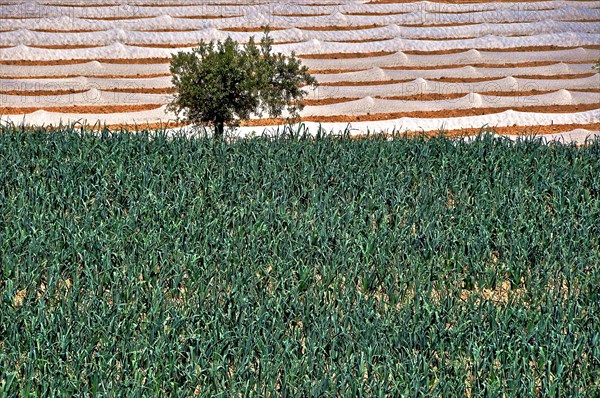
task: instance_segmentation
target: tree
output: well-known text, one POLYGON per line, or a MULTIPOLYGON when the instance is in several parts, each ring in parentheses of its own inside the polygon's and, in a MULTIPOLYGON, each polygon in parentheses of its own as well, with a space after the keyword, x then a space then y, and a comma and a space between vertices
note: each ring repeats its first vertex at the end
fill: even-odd
POLYGON ((272 41, 267 27, 258 46, 252 36, 247 45, 241 46, 229 37, 224 42, 202 42, 190 52, 180 52, 173 55, 169 69, 173 75, 172 81, 177 93, 167 108, 178 114, 183 121, 214 128, 215 136, 219 138, 223 136, 225 126, 237 127, 241 121, 249 118, 252 113, 260 117, 265 113, 272 117, 280 117, 285 107, 291 118, 297 118, 304 106, 301 101, 307 93, 301 86, 317 87, 317 81, 308 72, 308 68, 302 64, 292 51, 291 57, 272 53, 272 41))

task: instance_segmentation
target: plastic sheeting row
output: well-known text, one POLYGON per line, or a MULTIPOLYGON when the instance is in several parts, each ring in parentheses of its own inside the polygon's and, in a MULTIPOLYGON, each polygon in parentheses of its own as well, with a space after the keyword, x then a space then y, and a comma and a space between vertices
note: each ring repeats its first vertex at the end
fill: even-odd
POLYGON ((494 96, 482 95, 475 93, 466 95, 458 99, 429 101, 411 101, 378 99, 370 97, 363 98, 359 100, 323 106, 307 106, 301 114, 305 116, 327 116, 350 115, 356 116, 374 114, 421 112, 429 112, 486 108, 507 108, 537 106, 572 105, 597 104, 600 109, 598 101, 600 94, 596 93, 572 92, 565 90, 560 90, 552 93, 528 96, 494 96))
POLYGON ((504 63, 549 62, 596 62, 600 54, 600 50, 579 48, 566 50, 546 51, 511 52, 480 51, 473 49, 456 53, 431 55, 405 54, 401 51, 390 55, 365 58, 333 59, 302 59, 303 64, 314 70, 352 70, 369 69, 373 67, 420 67, 427 68, 452 65, 490 64, 495 65, 504 63))
MULTIPOLYGON (((393 80, 435 79, 450 78, 489 78, 490 80, 518 75, 523 76, 547 76, 587 74, 593 71, 592 64, 574 64, 558 63, 553 65, 529 67, 497 68, 487 68, 467 66, 463 67, 446 69, 404 70, 387 70, 376 67, 365 71, 331 74, 318 74, 312 75, 321 83, 352 82, 367 82, 393 80)), ((39 91, 88 90, 93 88, 105 90, 114 89, 137 91, 141 89, 165 89, 172 86, 170 75, 165 77, 139 78, 89 78, 85 77, 63 78, 33 79, 0 79, 0 92, 17 91, 28 92, 39 91)), ((368 91, 368 86, 363 88, 368 91)))
MULTIPOLYGON (((570 22, 542 21, 540 22, 505 24, 482 24, 462 26, 424 27, 404 27, 393 24, 385 27, 344 31, 329 31, 290 29, 272 31, 270 35, 275 42, 300 42, 310 40, 329 41, 384 40, 396 38, 407 39, 464 39, 491 35, 496 36, 526 36, 566 32, 595 33, 598 29, 597 22, 570 22)), ((211 28, 195 31, 157 32, 148 32, 117 29, 102 31, 70 33, 43 32, 21 29, 12 31, 0 32, 0 46, 15 46, 19 45, 36 46, 57 46, 78 45, 101 46, 119 42, 131 45, 193 45, 201 41, 222 40, 228 37, 243 43, 247 42, 251 36, 257 37, 263 35, 252 32, 231 32, 211 28)))
MULTIPOLYGON (((323 42, 316 40, 310 40, 306 42, 274 45, 272 50, 286 54, 294 52, 298 54, 366 53, 401 51, 438 51, 476 49, 508 49, 524 47, 554 46, 558 43, 569 43, 569 47, 592 46, 600 44, 600 34, 566 32, 564 33, 535 35, 526 37, 514 37, 488 36, 471 39, 447 40, 425 40, 395 39, 383 41, 352 43, 323 42)), ((107 46, 78 49, 46 49, 21 45, 0 49, 0 60, 75 60, 108 59, 163 58, 170 58, 174 54, 184 49, 144 48, 117 43, 107 46)))
MULTIPOLYGON (((358 100, 329 105, 315 106, 307 106, 301 114, 305 116, 315 116, 360 115, 372 113, 387 113, 403 111, 408 112, 450 110, 476 108, 533 106, 598 104, 600 93, 572 92, 562 89, 552 93, 527 96, 504 96, 482 95, 472 91, 459 99, 425 101, 411 100, 413 101, 379 99, 368 96, 358 100)), ((110 92, 94 89, 70 94, 40 96, 0 95, 0 106, 11 108, 29 108, 33 107, 42 108, 62 106, 95 106, 167 104, 173 95, 110 92)))
POLYGON ((260 27, 266 25, 279 28, 291 28, 337 26, 386 26, 391 24, 412 25, 430 25, 498 23, 534 22, 543 20, 593 22, 600 19, 600 9, 560 8, 553 10, 524 11, 520 10, 499 10, 464 13, 438 13, 423 11, 417 11, 404 14, 380 15, 352 15, 335 12, 327 15, 309 16, 274 15, 258 12, 233 17, 217 18, 188 18, 174 17, 166 14, 154 17, 127 19, 117 19, 113 16, 102 19, 84 19, 65 15, 49 18, 44 15, 32 18, 6 19, 4 30, 26 29, 35 30, 101 30, 117 29, 136 30, 192 29, 221 28, 260 27))
MULTIPOLYGON (((503 127, 522 126, 524 131, 527 126, 570 125, 586 125, 600 122, 600 110, 594 110, 574 113, 554 114, 507 110, 502 112, 484 115, 442 118, 423 118, 405 117, 388 120, 345 123, 346 122, 326 123, 307 122, 303 124, 310 130, 314 132, 321 128, 328 132, 339 133, 348 129, 351 134, 379 133, 383 132, 428 131, 474 129, 478 130, 485 126, 492 127, 503 127)), ((279 127, 263 127, 241 127, 236 131, 236 135, 243 136, 255 134, 273 134, 279 127)))
MULTIPOLYGON (((600 122, 600 110, 594 110, 574 113, 554 114, 507 110, 499 113, 483 115, 446 118, 413 118, 407 117, 382 121, 374 121, 351 123, 305 123, 307 127, 313 131, 320 127, 328 131, 339 132, 349 128, 351 132, 356 132, 417 131, 457 130, 471 128, 479 129, 483 126, 497 127, 516 126, 571 125, 586 125, 600 122)), ((157 109, 135 113, 105 114, 68 114, 39 111, 26 115, 12 115, 0 117, 0 121, 6 123, 42 125, 54 125, 78 122, 90 124, 106 121, 110 124, 136 124, 166 122, 174 119, 165 114, 165 106, 157 109)), ((237 131, 241 136, 256 133, 260 133, 272 131, 273 127, 258 126, 260 127, 242 127, 237 131)))
POLYGON ((190 4, 183 5, 181 1, 171 7, 168 3, 155 1, 149 5, 144 5, 138 1, 128 4, 108 5, 98 6, 102 4, 96 1, 91 5, 84 3, 78 5, 71 1, 62 4, 48 5, 29 2, 17 4, 6 4, 0 5, 0 18, 7 18, 55 17, 65 15, 79 18, 136 17, 150 17, 163 15, 180 16, 199 15, 228 16, 245 15, 253 13, 293 15, 298 14, 367 13, 407 13, 423 11, 439 13, 462 13, 503 10, 528 11, 551 10, 565 8, 592 8, 589 2, 578 1, 513 2, 461 4, 426 2, 380 4, 365 3, 329 4, 306 5, 288 1, 283 2, 275 1, 263 4, 244 4, 238 1, 233 4, 220 3, 212 4, 206 1, 202 1, 197 5, 190 4))
MULTIPOLYGON (((510 59, 507 59, 507 54, 503 52, 469 50, 458 53, 434 55, 424 55, 406 54, 399 52, 390 55, 364 58, 332 59, 302 59, 303 64, 314 70, 356 70, 389 67, 423 67, 428 68, 440 66, 455 66, 477 64, 486 64, 495 65, 505 62, 509 62, 514 64, 531 62, 595 62, 600 56, 600 50, 578 48, 566 50, 546 51, 514 52, 510 54, 510 59)), ((169 74, 169 63, 139 64, 129 64, 106 63, 93 61, 75 64, 61 65, 30 66, 24 65, 2 65, 0 72, 0 78, 71 76, 86 76, 90 77, 111 76, 129 76, 133 77, 150 75, 169 74)))
MULTIPOLYGON (((403 83, 360 86, 321 86, 308 94, 307 99, 314 100, 336 98, 361 98, 367 95, 374 97, 401 97, 428 94, 457 94, 503 92, 555 91, 563 89, 572 90, 583 90, 599 88, 600 84, 600 75, 596 74, 592 76, 583 78, 554 80, 548 79, 543 80, 508 77, 496 80, 464 83, 456 83, 429 81, 420 78, 410 82, 403 83)), ((596 101, 600 103, 600 94, 595 94, 596 101)))

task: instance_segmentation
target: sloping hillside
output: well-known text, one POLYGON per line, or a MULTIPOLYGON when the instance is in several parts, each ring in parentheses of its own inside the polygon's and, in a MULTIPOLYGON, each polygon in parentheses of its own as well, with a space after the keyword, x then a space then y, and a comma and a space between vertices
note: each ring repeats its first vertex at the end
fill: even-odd
MULTIPOLYGON (((557 133, 577 128, 600 130, 600 77, 591 66, 600 56, 599 3, 588 1, 498 2, 425 2, 383 1, 361 2, 315 0, 311 1, 265 2, 229 0, 195 1, 185 0, 121 2, 108 0, 82 1, 41 1, 36 3, 4 0, 0 8, 0 113, 4 119, 46 124, 69 120, 102 121, 112 125, 166 122, 174 118, 164 110, 172 92, 168 65, 171 53, 195 46, 201 40, 221 39, 230 36, 242 43, 260 34, 262 25, 271 25, 276 51, 297 53, 322 85, 309 94, 303 116, 307 122, 322 122, 332 128, 342 128, 350 123, 359 129, 379 130, 396 128, 427 131, 477 129, 484 125, 496 126, 506 133, 518 133, 531 125, 537 133, 557 133)), ((253 128, 277 125, 283 120, 254 120, 246 124, 253 128)))

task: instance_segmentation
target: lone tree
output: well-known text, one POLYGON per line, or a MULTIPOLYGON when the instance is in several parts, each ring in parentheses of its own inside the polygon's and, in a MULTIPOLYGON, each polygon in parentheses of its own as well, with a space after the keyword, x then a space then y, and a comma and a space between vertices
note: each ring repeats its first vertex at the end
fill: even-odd
POLYGON ((265 113, 272 117, 280 117, 286 107, 290 118, 297 118, 304 106, 301 101, 307 93, 301 86, 317 87, 317 81, 308 72, 308 68, 302 65, 293 52, 290 57, 272 53, 272 39, 267 26, 259 45, 251 37, 248 44, 241 46, 229 37, 223 42, 202 42, 190 52, 180 52, 172 56, 170 70, 173 75, 172 82, 178 92, 167 108, 175 112, 184 121, 200 125, 213 127, 217 138, 222 138, 225 126, 237 127, 242 120, 249 118, 252 113, 260 117, 265 113))

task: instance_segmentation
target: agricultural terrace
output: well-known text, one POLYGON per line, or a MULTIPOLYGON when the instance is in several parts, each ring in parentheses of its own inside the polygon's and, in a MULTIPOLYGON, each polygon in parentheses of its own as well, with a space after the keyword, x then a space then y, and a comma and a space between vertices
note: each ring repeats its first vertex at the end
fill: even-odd
MULTIPOLYGON (((173 116, 164 109, 172 94, 169 66, 170 54, 196 46, 200 40, 224 39, 229 36, 243 44, 253 35, 260 36, 264 25, 271 26, 275 51, 287 54, 295 51, 321 84, 318 89, 310 92, 303 115, 305 122, 324 123, 328 130, 341 131, 350 123, 355 133, 396 129, 434 133, 443 127, 448 134, 475 133, 484 125, 501 128, 502 134, 520 134, 534 127, 537 134, 563 133, 575 130, 600 131, 600 77, 591 67, 600 57, 600 7, 593 1, 454 2, 358 1, 335 0, 268 2, 229 0, 150 0, 40 1, 30 2, 3 0, 0 9, 0 114, 4 120, 46 125, 83 119, 92 124, 99 120, 112 126, 176 126, 173 116)), ((261 131, 267 126, 280 125, 284 120, 249 120, 242 132, 261 131)))

